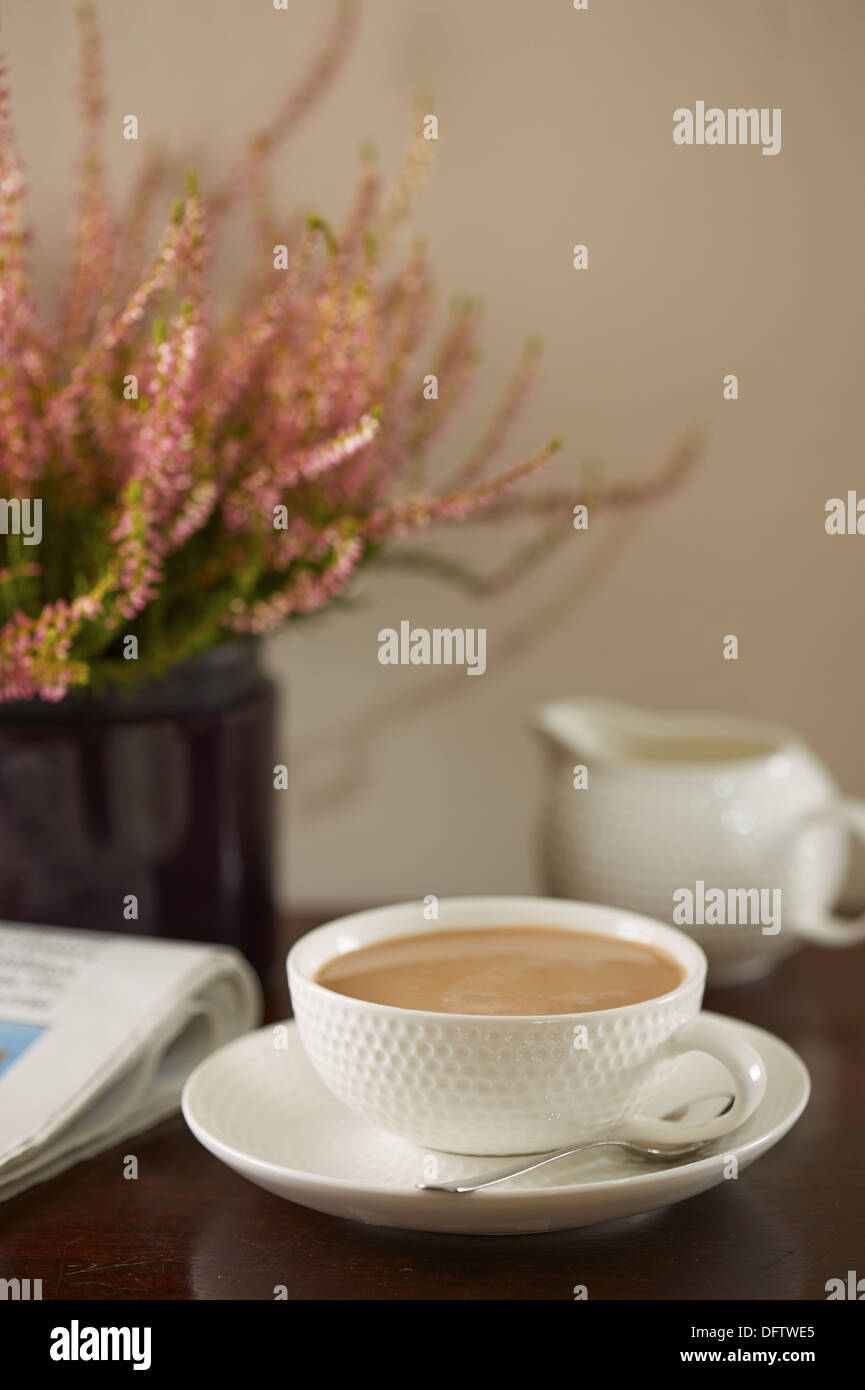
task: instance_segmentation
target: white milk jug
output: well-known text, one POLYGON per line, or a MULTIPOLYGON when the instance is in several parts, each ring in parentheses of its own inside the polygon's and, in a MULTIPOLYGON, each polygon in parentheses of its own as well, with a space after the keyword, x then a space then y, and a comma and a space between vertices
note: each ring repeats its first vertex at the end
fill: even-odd
POLYGON ((865 921, 844 921, 831 910, 847 875, 849 831, 865 841, 865 803, 843 798, 825 767, 792 731, 770 723, 736 716, 645 712, 601 697, 555 701, 537 710, 534 724, 548 750, 540 849, 543 892, 551 895, 611 904, 643 913, 687 931, 707 953, 712 984, 735 983, 760 976, 807 940, 838 947, 865 940, 865 921))

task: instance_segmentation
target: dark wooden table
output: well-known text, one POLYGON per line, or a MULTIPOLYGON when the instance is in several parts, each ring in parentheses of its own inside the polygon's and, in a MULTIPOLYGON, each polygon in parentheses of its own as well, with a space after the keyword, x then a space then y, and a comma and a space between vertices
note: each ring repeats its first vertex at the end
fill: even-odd
MULTIPOLYGON (((776 1033, 795 1047, 811 1071, 813 1090, 809 1106, 792 1133, 739 1179, 665 1210, 581 1230, 536 1236, 460 1237, 376 1229, 322 1215, 280 1200, 236 1176, 200 1147, 178 1117, 0 1206, 0 1277, 42 1278, 44 1299, 270 1299, 279 1283, 293 1300, 572 1299, 575 1284, 586 1285, 590 1299, 825 1299, 825 1282, 853 1270, 865 1278, 865 947, 840 952, 807 947, 764 982, 706 996, 707 1007, 751 1021, 776 1033), (138 1181, 123 1180, 121 1159, 131 1148, 140 1160, 138 1181)), ((289 1002, 280 967, 273 975, 268 1017, 286 1017, 289 1002)), ((286 942, 316 923, 307 919, 283 926, 286 942)))

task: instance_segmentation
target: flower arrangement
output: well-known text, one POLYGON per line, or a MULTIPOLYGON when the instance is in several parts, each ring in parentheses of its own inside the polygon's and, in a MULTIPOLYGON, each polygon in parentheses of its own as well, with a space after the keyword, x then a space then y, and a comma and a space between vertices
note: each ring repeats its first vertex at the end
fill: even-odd
MULTIPOLYGON (((272 126, 254 139, 239 171, 208 199, 192 179, 143 270, 142 251, 160 168, 146 164, 123 217, 111 209, 99 153, 103 106, 99 37, 92 9, 82 11, 81 99, 84 135, 78 229, 68 285, 55 322, 45 327, 37 318, 27 273, 22 171, 14 140, 5 80, 0 88, 0 495, 9 523, 9 499, 39 499, 44 537, 37 553, 8 524, 0 529, 0 700, 61 700, 71 688, 157 676, 174 663, 241 634, 265 634, 344 596, 356 573, 393 540, 436 524, 502 516, 514 507, 513 493, 542 469, 557 447, 555 439, 493 478, 488 471, 528 390, 538 355, 530 346, 480 446, 441 490, 422 490, 427 452, 471 382, 477 364, 478 314, 472 303, 458 305, 435 354, 419 362, 432 312, 430 271, 424 250, 414 248, 396 271, 385 271, 387 253, 424 170, 427 141, 414 142, 403 177, 388 201, 373 163, 365 160, 349 217, 337 232, 320 219, 294 220, 290 236, 279 235, 270 200, 270 156, 336 72, 354 21, 354 6, 342 3, 326 47, 301 89, 287 100, 272 126), (256 241, 243 300, 217 325, 208 278, 214 238, 237 203, 252 210, 256 241), (140 659, 125 662, 121 648, 132 634, 140 659), (428 401, 423 388, 427 371, 437 379, 437 398, 428 401)), ((663 493, 680 477, 694 452, 686 445, 653 480, 595 491, 594 506, 626 506, 663 493)), ((558 495, 524 499, 530 512, 553 514, 567 528, 574 497, 558 495)))

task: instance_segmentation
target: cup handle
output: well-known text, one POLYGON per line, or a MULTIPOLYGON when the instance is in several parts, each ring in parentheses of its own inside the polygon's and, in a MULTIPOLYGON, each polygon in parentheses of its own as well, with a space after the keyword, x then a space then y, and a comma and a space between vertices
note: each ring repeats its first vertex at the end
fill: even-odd
MULTIPOLYGON (((826 909, 817 911, 806 919, 792 921, 791 926, 797 935, 812 942, 826 946, 843 947, 853 945, 865 940, 865 914, 855 919, 846 919, 826 909)), ((828 806, 808 817, 800 826, 800 830, 827 820, 838 823, 865 845, 865 802, 853 799, 845 799, 828 806)))
POLYGON ((672 1039, 679 1052, 701 1051, 720 1061, 729 1071, 733 1080, 734 1100, 732 1108, 724 1114, 706 1122, 692 1124, 640 1115, 632 1118, 618 1135, 643 1147, 660 1148, 703 1143, 719 1138, 738 1127, 752 1114, 763 1097, 766 1087, 766 1070, 760 1054, 727 1024, 701 1015, 681 1025, 672 1039))

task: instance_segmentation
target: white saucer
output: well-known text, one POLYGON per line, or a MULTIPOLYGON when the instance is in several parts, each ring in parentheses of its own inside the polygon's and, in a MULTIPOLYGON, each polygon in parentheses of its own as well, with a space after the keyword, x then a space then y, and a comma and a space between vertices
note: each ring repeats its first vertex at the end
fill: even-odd
MULTIPOLYGON (((287 1048, 275 1048, 272 1025, 228 1043, 201 1063, 185 1083, 182 1112, 195 1137, 216 1157, 259 1186, 309 1208, 374 1225, 449 1233, 508 1234, 563 1230, 646 1212, 687 1198, 722 1182, 732 1154, 740 1172, 778 1142, 796 1121, 807 1103, 811 1084, 804 1063, 785 1043, 757 1027, 726 1018, 763 1055, 768 1075, 767 1093, 755 1113, 734 1133, 694 1157, 658 1167, 610 1147, 565 1159, 486 1191, 461 1195, 418 1191, 413 1184, 422 1179, 429 1154, 355 1116, 327 1091, 308 1062, 294 1024, 287 1023, 287 1048)), ((729 1076, 721 1064, 704 1054, 686 1054, 646 1110, 660 1116, 688 1100, 730 1088, 729 1076)), ((436 1154, 437 1180, 447 1180, 504 1165, 508 1160, 436 1154)))

